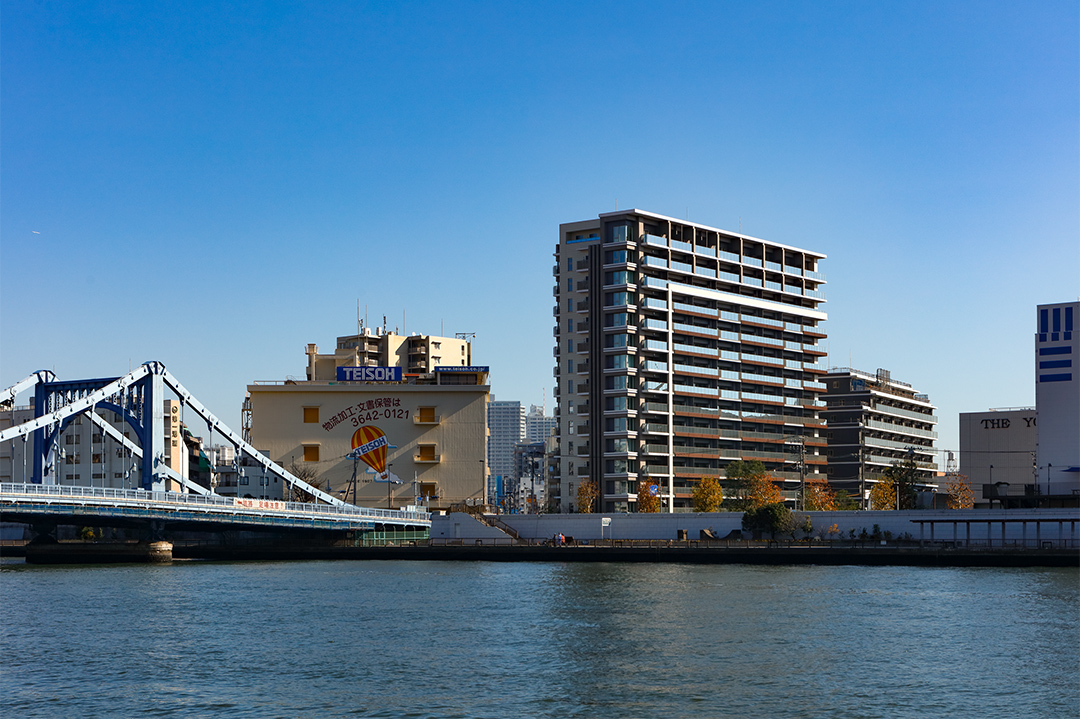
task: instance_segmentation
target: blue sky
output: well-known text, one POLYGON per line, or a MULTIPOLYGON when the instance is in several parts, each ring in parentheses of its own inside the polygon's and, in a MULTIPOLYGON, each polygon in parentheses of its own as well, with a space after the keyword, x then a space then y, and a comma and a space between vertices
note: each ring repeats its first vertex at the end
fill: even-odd
POLYGON ((1080 11, 1076 2, 453 3, 30 3, 1 0, 0 25, 0 387, 44 367, 65 378, 116 376, 145 360, 158 359, 219 416, 236 428, 247 383, 304 373, 306 342, 326 349, 355 327, 357 301, 371 323, 426 333, 475 332, 474 362, 490 365, 496 397, 552 406, 552 257, 559 224, 633 206, 826 253, 829 362, 873 371, 881 366, 930 395, 941 416, 939 447, 958 448, 958 412, 1034 404, 1033 336, 1035 304, 1073 300, 1080 294, 1080 11))

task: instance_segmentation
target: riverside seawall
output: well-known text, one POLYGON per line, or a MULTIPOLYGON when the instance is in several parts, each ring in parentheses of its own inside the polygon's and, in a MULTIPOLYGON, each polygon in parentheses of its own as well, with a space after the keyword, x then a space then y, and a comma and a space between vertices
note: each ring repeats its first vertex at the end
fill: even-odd
MULTIPOLYGON (((857 538, 877 532, 895 539, 909 536, 911 540, 927 543, 947 543, 951 546, 998 547, 1013 546, 1044 547, 1047 541, 1053 546, 1075 549, 1080 546, 1080 508, 1052 508, 1048 509, 1007 509, 799 512, 811 521, 810 537, 823 540, 857 538), (836 534, 828 534, 835 526, 836 534)), ((499 527, 507 528, 526 541, 546 541, 560 533, 578 540, 655 540, 700 539, 702 529, 722 538, 741 532, 743 512, 636 514, 605 514, 485 515, 486 523, 469 514, 455 513, 432 516, 431 538, 434 542, 489 543, 513 544, 515 539, 499 527)))

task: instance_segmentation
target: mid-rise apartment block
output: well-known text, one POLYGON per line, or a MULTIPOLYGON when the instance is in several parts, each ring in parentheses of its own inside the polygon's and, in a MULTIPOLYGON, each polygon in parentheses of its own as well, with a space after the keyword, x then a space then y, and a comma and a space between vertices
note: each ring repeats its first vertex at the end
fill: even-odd
POLYGON ((832 368, 825 376, 827 406, 821 414, 827 419, 828 457, 828 479, 833 488, 847 491, 854 496, 863 496, 892 464, 911 459, 919 466, 921 479, 928 485, 932 484, 936 469, 935 430, 937 418, 927 395, 916 391, 909 384, 892 379, 889 370, 879 369, 874 374, 851 368, 832 368))
POLYGON ((635 209, 601 214, 595 219, 561 225, 554 270, 558 460, 550 490, 552 503, 561 512, 575 511, 580 482, 597 481, 600 511, 634 511, 639 480, 646 475, 658 483, 665 512, 690 511, 693 486, 703 475, 723 476, 725 466, 736 459, 759 459, 795 492, 802 467, 808 478, 825 477, 823 422, 819 419, 822 367, 824 277, 819 270, 823 254, 635 209))
POLYGON ((312 380, 317 377, 334 379, 337 367, 400 367, 405 374, 432 373, 437 366, 471 366, 471 343, 462 336, 453 338, 415 334, 403 335, 382 327, 373 329, 364 327, 357 335, 338 336, 334 353, 319 354, 317 346, 313 344, 308 345, 308 360, 307 379, 312 380))

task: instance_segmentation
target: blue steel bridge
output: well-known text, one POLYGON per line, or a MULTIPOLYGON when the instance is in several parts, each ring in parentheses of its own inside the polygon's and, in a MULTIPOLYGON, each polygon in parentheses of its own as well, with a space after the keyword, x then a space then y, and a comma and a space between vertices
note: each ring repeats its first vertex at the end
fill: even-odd
POLYGON ((66 525, 125 527, 152 526, 162 530, 226 531, 243 530, 428 530, 432 522, 427 512, 367 508, 350 504, 303 481, 266 457, 217 418, 174 378, 160 362, 149 362, 121 377, 60 382, 50 371, 38 371, 0 393, 0 405, 12 406, 17 394, 34 388, 33 417, 0 431, 0 444, 21 441, 31 457, 23 459, 30 468, 29 482, 0 484, 0 520, 40 525, 66 525), (317 501, 309 503, 221 496, 171 469, 165 462, 164 400, 174 398, 205 424, 210 435, 234 446, 237 472, 256 471, 263 476, 274 476, 317 501), (77 417, 85 417, 129 455, 139 470, 134 490, 63 484, 58 479, 64 452, 59 443, 64 431, 77 417), (123 418, 127 432, 120 431, 96 412, 104 408, 123 418), (182 491, 167 491, 170 483, 182 491))

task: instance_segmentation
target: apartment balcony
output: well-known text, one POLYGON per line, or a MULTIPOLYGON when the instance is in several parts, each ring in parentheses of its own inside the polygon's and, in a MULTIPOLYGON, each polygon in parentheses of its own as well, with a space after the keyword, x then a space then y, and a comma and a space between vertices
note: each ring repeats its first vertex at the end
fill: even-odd
POLYGON ((413 462, 417 464, 438 464, 441 460, 441 454, 421 453, 413 455, 413 462))

